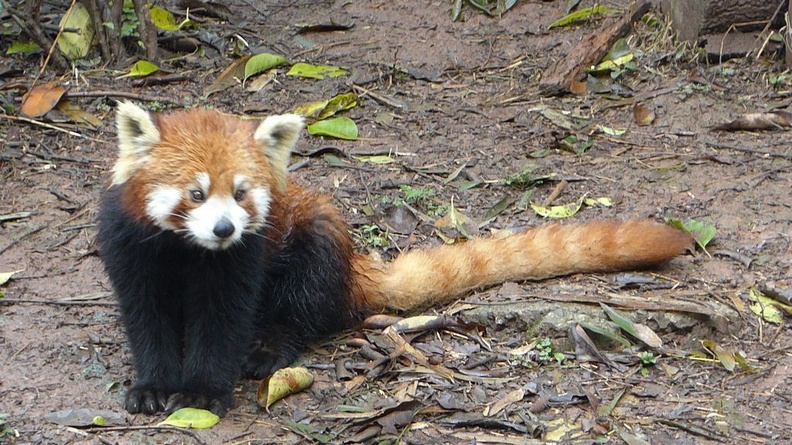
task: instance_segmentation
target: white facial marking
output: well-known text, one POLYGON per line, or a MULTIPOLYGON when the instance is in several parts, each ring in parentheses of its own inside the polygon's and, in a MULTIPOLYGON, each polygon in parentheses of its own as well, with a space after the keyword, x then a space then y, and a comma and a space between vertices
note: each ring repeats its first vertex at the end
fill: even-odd
POLYGON ((238 174, 234 176, 233 185, 234 183, 234 188, 235 190, 244 189, 244 187, 242 187, 247 185, 247 179, 244 175, 238 174))
POLYGON ((146 208, 147 214, 161 229, 172 230, 177 228, 168 221, 173 214, 175 208, 181 200, 182 194, 180 190, 172 187, 162 186, 157 186, 149 193, 146 199, 146 208))
POLYGON ((230 196, 221 197, 213 196, 200 206, 187 213, 187 220, 185 226, 188 230, 192 240, 201 246, 211 250, 220 250, 225 249, 241 239, 243 231, 248 225, 250 218, 247 212, 230 196), (218 237, 214 232, 216 225, 223 218, 227 218, 234 227, 234 232, 229 236, 225 238, 218 237))
POLYGON ((271 201, 271 196, 268 190, 263 188, 254 188, 248 191, 248 194, 252 201, 256 210, 255 214, 252 221, 252 229, 256 230, 263 226, 265 222, 269 212, 271 201))
POLYGON ((200 187, 201 191, 208 195, 211 182, 210 177, 208 173, 203 172, 197 174, 196 179, 197 182, 200 187))

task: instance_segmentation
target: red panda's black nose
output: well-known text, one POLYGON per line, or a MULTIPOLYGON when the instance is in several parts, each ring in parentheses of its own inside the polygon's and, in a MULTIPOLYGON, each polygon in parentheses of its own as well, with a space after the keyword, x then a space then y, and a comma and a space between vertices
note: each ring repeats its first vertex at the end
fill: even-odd
POLYGON ((213 229, 213 233, 220 238, 227 238, 233 234, 235 230, 233 223, 226 217, 222 217, 216 224, 213 229))

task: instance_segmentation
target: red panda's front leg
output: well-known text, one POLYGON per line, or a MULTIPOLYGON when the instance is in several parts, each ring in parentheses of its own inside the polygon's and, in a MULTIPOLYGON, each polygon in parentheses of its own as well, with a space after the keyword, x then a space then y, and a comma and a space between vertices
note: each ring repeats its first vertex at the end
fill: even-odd
MULTIPOLYGON (((240 365, 247 353, 254 328, 254 321, 259 305, 261 264, 254 258, 247 258, 248 261, 234 261, 227 258, 212 267, 200 269, 200 277, 197 273, 186 280, 189 294, 185 317, 185 343, 182 373, 181 391, 171 396, 165 410, 171 412, 183 407, 205 408, 221 416, 232 406, 234 387, 240 376, 240 365)), ((244 252, 228 252, 229 256, 234 255, 243 259, 249 254, 255 241, 250 240, 244 252)))
POLYGON ((261 305, 262 275, 266 256, 263 238, 251 235, 245 237, 241 243, 223 251, 211 253, 204 252, 197 258, 183 260, 182 284, 184 295, 184 346, 180 390, 169 398, 164 410, 172 412, 183 407, 205 408, 221 416, 233 405, 233 390, 241 374, 241 365, 247 353, 254 331, 256 315, 261 305))
POLYGON ((127 394, 123 405, 128 412, 152 414, 163 410, 169 396, 181 389, 183 321, 180 303, 180 291, 172 264, 177 258, 169 245, 173 241, 157 229, 141 224, 125 212, 119 204, 120 186, 109 189, 104 198, 99 216, 98 242, 101 255, 119 302, 121 315, 132 352, 137 381, 127 394))
POLYGON ((308 344, 326 338, 330 335, 352 325, 359 317, 359 309, 351 297, 351 260, 354 254, 346 224, 327 198, 292 185, 289 193, 290 207, 277 210, 276 216, 288 221, 284 228, 266 236, 274 238, 278 235, 278 247, 268 260, 262 297, 253 345, 243 367, 243 375, 262 379, 279 368, 292 363, 308 344))

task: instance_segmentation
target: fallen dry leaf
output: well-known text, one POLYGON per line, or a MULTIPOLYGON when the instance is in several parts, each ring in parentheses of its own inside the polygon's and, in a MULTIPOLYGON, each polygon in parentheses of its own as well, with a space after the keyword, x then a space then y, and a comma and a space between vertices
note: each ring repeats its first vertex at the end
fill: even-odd
POLYGON ((22 105, 20 109, 21 113, 30 118, 42 116, 53 109, 68 90, 57 82, 50 82, 35 87, 24 96, 22 105))
POLYGON ((728 123, 717 126, 712 129, 715 131, 729 131, 752 130, 774 130, 787 128, 792 126, 792 113, 780 111, 775 112, 761 113, 751 113, 745 114, 734 120, 728 123))

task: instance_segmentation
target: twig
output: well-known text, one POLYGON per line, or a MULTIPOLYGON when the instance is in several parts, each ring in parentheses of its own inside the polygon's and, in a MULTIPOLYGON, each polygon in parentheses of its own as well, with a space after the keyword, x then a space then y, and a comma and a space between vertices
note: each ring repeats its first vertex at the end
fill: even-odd
POLYGON ((562 180, 555 186, 553 190, 547 198, 543 201, 542 206, 548 206, 559 197, 563 190, 568 184, 567 180, 562 180))
MULTIPOLYGON (((756 55, 753 59, 755 60, 759 59, 767 44, 770 40, 771 35, 766 34, 780 12, 782 7, 786 2, 784 1, 780 1, 776 9, 770 19, 766 22, 765 26, 762 30, 757 36, 754 42, 754 49, 756 46, 756 44, 763 36, 768 35, 764 39, 763 43, 756 55)), ((750 56, 750 53, 745 56, 747 57, 750 56)))
POLYGON ((73 205, 77 206, 81 206, 81 203, 75 201, 65 195, 59 191, 52 188, 51 188, 47 190, 58 199, 66 202, 73 205))
POLYGON ((7 119, 12 120, 22 121, 54 130, 66 133, 72 136, 83 138, 89 138, 79 133, 78 133, 37 120, 21 116, 13 116, 5 114, 0 114, 3 117, 7 119))
POLYGON ((35 251, 43 253, 49 252, 54 250, 61 246, 65 245, 78 236, 79 236, 79 232, 75 232, 77 233, 72 233, 67 236, 63 239, 47 246, 40 250, 35 248, 35 251))
POLYGON ((29 88, 29 91, 33 89, 46 68, 52 56, 59 38, 60 38, 62 34, 66 24, 73 11, 76 0, 71 0, 71 3, 65 14, 55 38, 53 40, 46 57, 40 69, 29 88))
POLYGON ((21 212, 16 212, 0 215, 0 223, 10 221, 21 219, 25 219, 37 213, 35 212, 23 211, 21 212))
POLYGON ((140 431, 151 430, 155 431, 180 433, 191 436, 194 439, 200 444, 204 445, 207 443, 196 432, 187 429, 169 426, 158 426, 124 426, 110 427, 88 428, 84 430, 85 432, 97 434, 105 432, 119 432, 140 431))
POLYGON ((726 442, 725 438, 712 431, 702 427, 669 419, 661 418, 656 418, 657 422, 686 431, 692 434, 720 442, 726 442))
POLYGON ((718 143, 707 142, 707 145, 717 149, 731 150, 761 155, 764 156, 780 158, 788 160, 792 160, 792 155, 781 153, 776 153, 752 149, 750 148, 729 145, 718 143))
MULTIPOLYGON (((14 22, 42 48, 53 45, 53 42, 45 34, 40 24, 40 13, 41 1, 28 0, 25 6, 27 12, 23 14, 19 11, 13 8, 5 0, 0 0, 0 5, 10 16, 14 22)), ((69 65, 65 57, 59 53, 54 53, 53 63, 60 69, 67 70, 69 65)))
POLYGON ((351 84, 352 89, 357 93, 361 95, 367 95, 378 102, 398 109, 404 109, 404 104, 393 100, 385 96, 377 94, 370 90, 362 87, 356 84, 351 84))
POLYGON ((66 93, 66 97, 73 98, 102 97, 106 96, 109 97, 118 97, 143 101, 152 102, 161 102, 179 105, 182 103, 167 98, 155 97, 148 97, 143 95, 130 92, 120 91, 112 91, 106 90, 104 91, 92 91, 76 92, 70 91, 66 93))
POLYGON ((36 152, 28 150, 26 153, 32 156, 40 158, 46 160, 54 160, 61 161, 78 163, 82 164, 101 163, 101 160, 91 159, 79 159, 67 156, 60 155, 56 155, 36 152))
POLYGON ((82 230, 84 229, 96 227, 97 223, 83 223, 85 224, 74 225, 76 226, 65 227, 61 230, 65 232, 67 231, 82 230))
POLYGON ((12 247, 25 238, 42 230, 47 226, 40 226, 30 230, 13 240, 7 245, 0 250, 0 254, 4 253, 4 252, 12 247))
POLYGON ((58 300, 54 301, 39 299, 21 299, 5 298, 0 300, 0 304, 34 304, 43 305, 66 306, 98 306, 117 307, 119 304, 112 302, 76 301, 64 301, 58 300))

